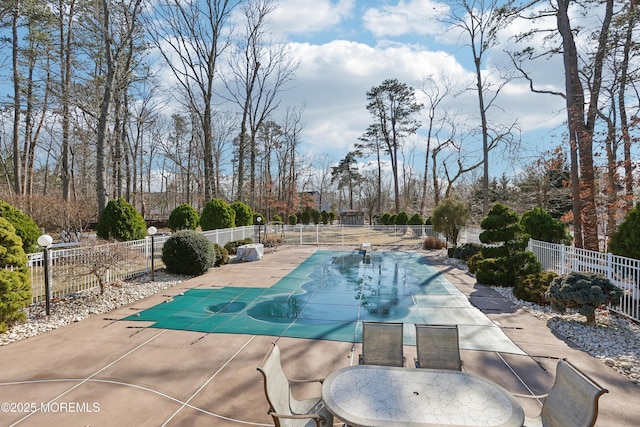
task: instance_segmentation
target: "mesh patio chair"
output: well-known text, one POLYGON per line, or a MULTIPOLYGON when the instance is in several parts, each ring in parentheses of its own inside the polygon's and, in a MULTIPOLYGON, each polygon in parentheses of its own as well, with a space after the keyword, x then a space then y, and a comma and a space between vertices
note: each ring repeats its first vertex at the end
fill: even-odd
POLYGON ((272 417, 276 427, 310 427, 331 426, 333 422, 333 416, 324 406, 321 397, 299 400, 294 398, 290 384, 297 383, 317 382, 322 383, 323 379, 301 380, 288 379, 282 368, 279 348, 274 342, 257 369, 263 374, 265 395, 270 406, 269 413, 272 417))
POLYGON ((443 369, 462 371, 462 364, 459 349, 459 337, 457 325, 438 325, 416 324, 416 348, 417 354, 416 367, 420 368, 443 369))
POLYGON ((400 367, 404 366, 403 343, 403 323, 363 322, 362 337, 362 353, 359 359, 359 363, 365 365, 399 366, 400 367))
POLYGON ((534 418, 526 417, 524 427, 593 427, 596 421, 598 413, 598 399, 609 390, 602 387, 567 361, 562 359, 557 365, 555 381, 550 391, 546 394, 536 396, 530 395, 513 394, 518 397, 544 399, 541 414, 534 418))

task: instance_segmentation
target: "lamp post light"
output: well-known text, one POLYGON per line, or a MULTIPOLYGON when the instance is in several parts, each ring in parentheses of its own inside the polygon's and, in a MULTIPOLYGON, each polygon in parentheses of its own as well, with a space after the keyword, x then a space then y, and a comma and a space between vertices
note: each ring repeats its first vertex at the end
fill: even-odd
POLYGON ((153 226, 149 226, 147 230, 148 235, 151 237, 151 279, 153 282, 154 278, 155 264, 154 266, 155 255, 154 236, 157 232, 157 228, 153 226))
POLYGON ((53 238, 47 234, 42 234, 37 240, 38 245, 43 248, 44 274, 45 295, 45 299, 46 315, 50 315, 50 307, 51 293, 50 284, 49 261, 49 248, 53 242, 53 238))
POLYGON ((256 220, 258 223, 258 243, 261 243, 261 227, 262 217, 258 216, 256 219, 256 220))

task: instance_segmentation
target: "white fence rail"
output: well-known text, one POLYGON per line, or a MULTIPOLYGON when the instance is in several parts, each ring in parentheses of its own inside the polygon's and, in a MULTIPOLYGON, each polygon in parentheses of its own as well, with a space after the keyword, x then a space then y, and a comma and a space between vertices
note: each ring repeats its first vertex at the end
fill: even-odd
MULTIPOLYGON (((60 297, 99 286, 99 280, 109 283, 126 279, 149 272, 151 267, 151 236, 141 240, 82 246, 69 249, 52 249, 48 250, 50 286, 50 298, 60 297)), ((44 257, 44 253, 34 253, 28 255, 28 265, 31 275, 32 302, 38 303, 46 299, 44 257)), ((247 237, 256 238, 256 227, 251 226, 207 231, 202 233, 210 241, 224 246, 228 241, 241 240, 247 237)), ((155 235, 154 240, 154 268, 162 267, 161 255, 164 242, 168 239, 169 235, 155 235)))
MULTIPOLYGON (((241 240, 250 237, 254 240, 278 244, 303 245, 337 245, 357 248, 362 243, 370 243, 375 246, 401 246, 418 248, 426 237, 445 239, 430 226, 390 226, 296 225, 268 224, 260 226, 251 226, 209 231, 201 233, 210 241, 223 246, 230 241, 241 240)), ((151 237, 140 240, 49 251, 51 297, 55 298, 99 286, 99 276, 107 283, 125 279, 149 272, 151 267, 151 237)), ((623 257, 544 242, 530 240, 528 249, 533 252, 546 270, 563 274, 573 271, 588 271, 601 273, 625 291, 624 295, 614 310, 640 322, 640 260, 623 257)), ((31 271, 31 285, 34 304, 45 300, 44 260, 43 253, 29 254, 28 265, 31 271)), ((162 267, 161 252, 168 235, 155 235, 154 240, 154 267, 162 267)), ((459 235, 459 243, 479 243, 478 235, 481 230, 465 227, 459 235)))
POLYGON ((528 249, 534 253, 545 270, 555 272, 559 274, 564 274, 574 271, 593 272, 602 274, 623 290, 624 294, 619 303, 610 308, 640 322, 640 260, 615 255, 608 253, 603 253, 562 245, 538 241, 530 239, 528 249))

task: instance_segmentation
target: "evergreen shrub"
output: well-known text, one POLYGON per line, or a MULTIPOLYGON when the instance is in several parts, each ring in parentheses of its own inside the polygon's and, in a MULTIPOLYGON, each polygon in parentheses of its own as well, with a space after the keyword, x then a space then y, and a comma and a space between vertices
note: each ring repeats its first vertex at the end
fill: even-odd
POLYGON ((407 223, 407 224, 412 225, 423 225, 424 223, 424 221, 422 217, 419 213, 416 213, 410 217, 407 223))
POLYGON ((0 218, 0 267, 4 268, 0 270, 0 333, 6 332, 9 327, 18 322, 26 320, 26 314, 21 310, 30 304, 31 300, 30 274, 27 268, 27 257, 22 246, 22 241, 16 233, 15 228, 5 218, 0 218), (14 270, 5 269, 10 267, 14 270))
POLYGON ((38 237, 42 234, 40 229, 33 219, 19 209, 11 205, 7 202, 3 200, 0 200, 0 217, 5 219, 14 227, 15 233, 21 240, 21 245, 26 253, 31 253, 39 251, 37 244, 38 237))
POLYGON ((330 213, 325 210, 322 210, 321 213, 322 223, 325 225, 329 224, 330 220, 330 213))
POLYGON ((469 212, 466 204, 461 201, 448 198, 437 205, 434 210, 431 218, 433 223, 434 230, 444 234, 448 242, 454 246, 457 246, 458 237, 461 229, 466 223, 469 217, 469 212))
POLYGON ((624 220, 619 226, 617 231, 610 236, 608 247, 608 251, 616 255, 637 259, 640 259, 640 203, 638 203, 635 208, 631 209, 625 216, 624 220))
POLYGON ((616 302, 623 296, 623 291, 604 276, 600 274, 588 272, 572 272, 568 274, 559 276, 553 279, 545 295, 550 302, 551 308, 558 311, 563 312, 568 308, 573 308, 586 317, 586 325, 596 325, 595 309, 599 307, 608 304, 616 302))
POLYGON ((168 227, 173 232, 179 231, 185 229, 196 230, 200 220, 199 216, 195 209, 190 205, 185 203, 178 206, 171 213, 168 220, 168 227))
POLYGON ((520 220, 520 224, 531 239, 558 244, 571 244, 572 238, 566 229, 566 225, 559 220, 555 218, 541 207, 536 207, 526 212, 525 212, 520 220))
POLYGON ((230 259, 228 251, 223 247, 217 243, 213 243, 214 248, 216 252, 216 259, 215 266, 218 267, 229 263, 230 259))
POLYGON ((550 271, 526 275, 518 279, 514 287, 513 292, 514 296, 522 300, 531 302, 540 305, 549 305, 549 302, 546 298, 545 293, 549 288, 551 281, 558 276, 555 272, 550 271))
POLYGON ((114 239, 120 241, 127 241, 144 239, 146 235, 146 224, 143 217, 137 211, 134 206, 129 203, 123 198, 117 198, 109 201, 102 214, 96 227, 96 233, 99 238, 106 240, 114 239))
POLYGON ((481 260, 483 260, 482 252, 479 252, 469 258, 466 263, 470 273, 475 274, 477 273, 477 263, 481 260))
POLYGON ((235 201, 229 206, 234 210, 235 214, 235 226, 239 227, 252 225, 253 217, 253 211, 248 205, 241 201, 235 201))
POLYGON ((168 272, 176 274, 182 274, 195 276, 202 275, 215 265, 216 261, 216 251, 213 244, 209 242, 207 238, 193 230, 181 230, 171 235, 163 245, 162 254, 162 260, 165 265, 168 272))
POLYGON ((475 243, 467 243, 456 247, 452 249, 450 257, 453 258, 462 260, 466 262, 474 255, 481 251, 482 245, 475 243))
POLYGON ((203 231, 219 229, 232 228, 235 226, 235 212, 223 199, 213 198, 207 202, 204 207, 200 217, 200 224, 203 231))
POLYGON ((395 224, 398 225, 406 225, 409 219, 408 214, 404 211, 402 211, 396 215, 395 220, 395 224))
POLYGON ((296 214, 290 214, 288 217, 288 224, 291 225, 296 225, 298 221, 298 218, 296 214))

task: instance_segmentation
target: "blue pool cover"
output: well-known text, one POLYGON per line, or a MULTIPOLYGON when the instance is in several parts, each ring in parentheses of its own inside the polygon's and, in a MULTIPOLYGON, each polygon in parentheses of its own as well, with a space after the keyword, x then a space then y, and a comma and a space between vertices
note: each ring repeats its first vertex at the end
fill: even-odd
POLYGON ((491 321, 479 310, 419 253, 394 251, 372 252, 319 250, 270 288, 229 287, 212 289, 195 289, 122 320, 149 321, 154 322, 150 327, 203 332, 280 336, 352 342, 361 342, 361 321, 403 322, 405 326, 405 345, 415 345, 414 323, 459 324, 461 348, 523 354, 521 350, 491 321))

